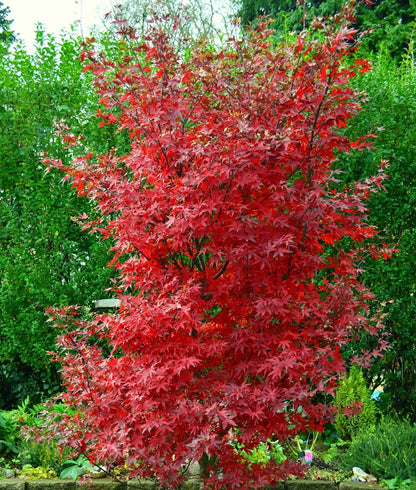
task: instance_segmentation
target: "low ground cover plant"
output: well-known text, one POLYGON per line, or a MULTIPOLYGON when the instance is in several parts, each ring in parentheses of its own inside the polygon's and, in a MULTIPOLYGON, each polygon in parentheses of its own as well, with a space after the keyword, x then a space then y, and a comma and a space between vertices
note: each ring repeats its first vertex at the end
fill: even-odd
POLYGON ((388 417, 383 417, 377 425, 362 432, 356 436, 342 458, 343 467, 359 466, 365 471, 374 475, 380 480, 391 480, 396 478, 401 481, 408 480, 413 484, 412 488, 416 488, 416 426, 407 420, 388 417))

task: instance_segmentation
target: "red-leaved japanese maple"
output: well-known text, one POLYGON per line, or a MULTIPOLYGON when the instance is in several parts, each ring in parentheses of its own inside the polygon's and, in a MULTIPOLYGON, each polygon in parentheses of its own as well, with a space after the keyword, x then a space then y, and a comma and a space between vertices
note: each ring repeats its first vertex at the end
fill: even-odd
MULTIPOLYGON (((171 488, 180 483, 183 468, 191 461, 210 462, 203 470, 211 488, 254 488, 275 483, 286 474, 300 471, 296 464, 247 464, 235 449, 234 440, 249 450, 268 438, 281 440, 309 430, 322 430, 331 413, 328 401, 334 393, 338 375, 344 371, 341 347, 364 331, 377 332, 365 317, 371 295, 360 282, 358 263, 376 230, 367 224, 365 201, 382 182, 382 175, 340 191, 333 171, 337 153, 369 147, 366 137, 351 142, 339 132, 359 109, 359 98, 348 85, 357 72, 370 68, 364 60, 347 61, 354 32, 345 25, 331 24, 320 37, 302 33, 294 42, 274 45, 266 25, 217 51, 201 45, 189 58, 176 56, 164 34, 157 34, 141 43, 131 35, 116 64, 87 46, 84 55, 87 70, 93 73, 101 101, 102 124, 113 124, 130 134, 131 150, 128 154, 86 155, 64 168, 79 193, 95 200, 103 216, 102 222, 85 225, 114 240, 114 266, 118 271, 119 310, 115 314, 99 315, 63 331, 61 338, 65 401, 80 413, 59 428, 62 439, 98 461, 127 465, 135 475, 156 476, 171 488)), ((65 324, 57 311, 55 321, 65 324)))

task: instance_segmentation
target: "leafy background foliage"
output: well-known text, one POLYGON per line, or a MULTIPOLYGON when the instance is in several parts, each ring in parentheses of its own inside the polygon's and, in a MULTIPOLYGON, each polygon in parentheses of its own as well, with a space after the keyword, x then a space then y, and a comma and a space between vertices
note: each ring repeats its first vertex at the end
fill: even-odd
MULTIPOLYGON (((358 6, 355 27, 361 31, 369 31, 362 41, 361 53, 368 55, 381 49, 387 50, 393 58, 400 59, 408 45, 409 39, 413 31, 416 12, 416 6, 413 0, 373 0, 367 1, 363 0, 357 2, 358 6)), ((314 16, 323 17, 339 13, 346 0, 313 0, 305 2, 298 2, 294 0, 241 0, 239 12, 244 26, 261 16, 265 15, 275 19, 274 26, 278 34, 282 34, 303 29, 305 17, 307 26, 314 16)))
POLYGON ((385 393, 382 398, 384 409, 397 411, 403 415, 409 415, 413 421, 416 416, 416 395, 414 381, 416 372, 415 333, 416 304, 415 300, 416 268, 414 248, 416 230, 415 201, 416 169, 415 165, 416 143, 415 115, 416 111, 416 81, 414 63, 411 51, 401 64, 397 64, 387 52, 380 53, 373 61, 373 70, 354 82, 359 89, 366 92, 368 100, 350 127, 350 136, 353 137, 365 128, 376 134, 375 149, 357 157, 353 155, 340 158, 339 166, 344 172, 344 183, 372 174, 381 158, 389 161, 388 178, 385 182, 385 191, 373 196, 370 202, 370 219, 378 228, 383 239, 397 245, 398 251, 388 262, 366 260, 364 279, 376 295, 386 316, 384 320, 392 347, 383 358, 376 361, 371 372, 375 385, 384 382, 385 393))
POLYGON ((32 56, 19 46, 9 54, 5 53, 0 59, 0 221, 0 275, 0 407, 4 408, 12 406, 29 395, 34 402, 59 390, 60 384, 56 365, 51 364, 47 351, 54 350, 56 333, 45 315, 45 308, 55 305, 76 304, 91 306, 93 300, 101 296, 108 285, 111 273, 106 267, 108 246, 91 236, 81 232, 76 218, 86 211, 95 213, 87 200, 76 200, 69 186, 61 183, 62 177, 52 171, 46 175, 42 162, 43 152, 53 152, 67 159, 73 156, 75 148, 67 148, 55 134, 55 124, 60 121, 70 123, 74 132, 81 131, 89 138, 89 151, 104 151, 109 144, 117 146, 117 140, 111 130, 106 130, 97 137, 98 121, 94 116, 96 99, 90 89, 79 60, 79 43, 68 37, 59 43, 39 30, 37 34, 37 49, 32 56))
POLYGON ((13 43, 16 39, 15 35, 11 28, 11 25, 13 21, 9 19, 10 9, 9 7, 5 7, 3 2, 0 2, 0 40, 3 49, 8 47, 10 43, 13 43))

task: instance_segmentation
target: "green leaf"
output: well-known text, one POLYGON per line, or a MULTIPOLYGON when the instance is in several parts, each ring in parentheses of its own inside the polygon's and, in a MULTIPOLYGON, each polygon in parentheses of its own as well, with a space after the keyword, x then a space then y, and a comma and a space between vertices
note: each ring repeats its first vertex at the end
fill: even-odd
POLYGON ((63 479, 71 479, 75 481, 78 477, 79 472, 78 471, 78 465, 76 464, 63 469, 60 474, 60 478, 63 479))

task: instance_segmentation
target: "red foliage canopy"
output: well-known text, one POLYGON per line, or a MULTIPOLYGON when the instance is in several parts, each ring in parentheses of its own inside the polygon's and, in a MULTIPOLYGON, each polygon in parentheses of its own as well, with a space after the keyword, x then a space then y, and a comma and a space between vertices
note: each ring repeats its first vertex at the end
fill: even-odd
POLYGON ((210 471, 209 481, 213 488, 252 488, 275 482, 287 471, 298 471, 289 465, 246 465, 230 443, 233 439, 251 448, 272 435, 280 440, 308 430, 321 430, 331 414, 325 400, 334 393, 337 377, 343 370, 340 348, 365 329, 375 331, 364 316, 371 296, 361 283, 357 263, 375 230, 366 223, 364 200, 382 183, 383 175, 339 191, 333 169, 336 153, 369 147, 366 137, 351 142, 339 132, 359 109, 359 100, 348 84, 357 72, 369 69, 364 61, 345 63, 353 33, 346 26, 332 27, 318 40, 302 33, 293 44, 272 45, 266 25, 218 52, 203 46, 185 61, 173 53, 165 36, 159 34, 141 43, 130 39, 117 64, 87 48, 84 56, 101 98, 102 124, 114 124, 131 135, 131 152, 125 155, 86 155, 65 169, 79 193, 96 201, 106 219, 88 226, 115 240, 113 266, 119 270, 118 290, 122 304, 118 312, 79 324, 75 332, 62 335, 64 378, 68 384, 64 399, 83 413, 60 433, 98 461, 127 462, 137 475, 156 475, 172 487, 181 480, 180 471, 187 462, 215 455, 217 471, 210 471))

